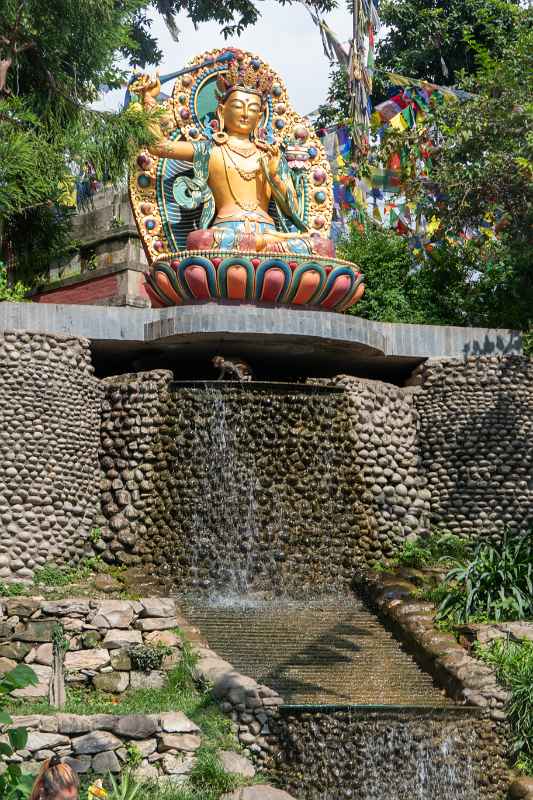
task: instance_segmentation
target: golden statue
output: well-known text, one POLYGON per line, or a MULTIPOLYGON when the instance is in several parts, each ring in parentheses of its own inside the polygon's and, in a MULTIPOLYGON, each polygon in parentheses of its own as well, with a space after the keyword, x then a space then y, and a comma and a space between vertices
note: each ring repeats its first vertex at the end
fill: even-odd
POLYGON ((352 265, 335 259, 333 242, 327 237, 332 215, 332 184, 329 166, 320 141, 308 123, 291 110, 282 81, 257 56, 228 48, 197 57, 189 67, 179 72, 172 98, 160 105, 161 85, 159 77, 139 76, 129 89, 141 98, 145 110, 164 108, 151 122, 155 140, 137 159, 138 170, 131 183, 133 206, 147 253, 155 271, 147 277, 154 301, 167 304, 222 298, 319 306, 341 310, 357 301, 364 291, 362 277, 352 265))

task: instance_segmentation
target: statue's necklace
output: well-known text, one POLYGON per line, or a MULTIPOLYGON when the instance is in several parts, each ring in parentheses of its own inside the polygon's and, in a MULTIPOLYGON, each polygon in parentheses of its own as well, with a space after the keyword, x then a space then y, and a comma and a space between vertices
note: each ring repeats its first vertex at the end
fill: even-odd
MULTIPOLYGON (((259 207, 259 203, 257 200, 253 202, 239 199, 236 194, 232 185, 224 152, 224 146, 221 149, 224 168, 226 179, 230 193, 235 203, 241 208, 246 211, 255 211, 259 207)), ((259 170, 259 164, 252 174, 253 178, 259 170)), ((236 168, 241 175, 241 170, 237 167, 236 168)), ((251 179, 247 177, 246 180, 251 179)))
MULTIPOLYGON (((243 179, 244 180, 249 181, 254 180, 259 171, 259 162, 256 162, 255 166, 250 170, 244 170, 238 166, 234 159, 229 151, 227 151, 228 157, 232 165, 243 179)), ((223 146, 223 157, 225 161, 224 149, 225 151, 226 146, 223 146)))
POLYGON ((257 152, 256 148, 252 145, 251 147, 246 148, 242 148, 237 145, 233 143, 227 142, 225 145, 226 148, 246 159, 249 158, 257 152))

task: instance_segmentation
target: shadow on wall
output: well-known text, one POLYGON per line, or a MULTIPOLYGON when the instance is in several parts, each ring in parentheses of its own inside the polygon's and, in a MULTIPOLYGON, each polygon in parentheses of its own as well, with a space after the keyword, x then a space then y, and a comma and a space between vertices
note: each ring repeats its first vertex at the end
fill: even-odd
POLYGON ((513 355, 522 351, 523 343, 523 336, 512 331, 507 340, 502 335, 497 335, 495 340, 486 335, 482 343, 476 339, 466 343, 463 349, 465 359, 474 356, 513 355))

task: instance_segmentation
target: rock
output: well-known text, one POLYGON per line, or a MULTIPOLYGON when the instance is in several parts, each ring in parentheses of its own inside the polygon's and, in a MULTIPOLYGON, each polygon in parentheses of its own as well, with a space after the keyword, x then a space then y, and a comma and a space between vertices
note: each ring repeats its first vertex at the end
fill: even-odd
POLYGON ((65 745, 70 745, 70 739, 66 736, 60 734, 50 733, 45 733, 34 731, 29 731, 28 738, 25 748, 31 752, 40 750, 53 748, 65 745))
POLYGON ((225 771, 234 774, 247 778, 253 778, 255 775, 255 769, 252 763, 245 757, 233 751, 221 751, 217 751, 217 755, 225 771))
POLYGON ((194 734, 171 734, 163 733, 160 738, 159 743, 159 749, 162 753, 168 750, 178 750, 184 752, 195 752, 201 745, 201 737, 194 734))
POLYGON ((133 714, 125 716, 119 718, 115 730, 117 735, 133 739, 146 739, 156 733, 158 729, 157 720, 150 716, 139 714, 133 714))
POLYGON ((81 641, 84 649, 95 649, 101 641, 102 637, 98 631, 93 630, 89 630, 84 632, 81 637, 81 641))
POLYGON ((297 800, 295 798, 284 791, 265 784, 260 784, 239 789, 222 796, 219 800, 297 800))
POLYGON ((91 768, 92 760, 90 756, 83 756, 81 755, 77 758, 73 758, 68 756, 64 758, 64 762, 68 764, 75 771, 79 774, 87 773, 91 768))
POLYGON ((0 674, 4 674, 14 669, 17 665, 17 661, 4 657, 0 657, 0 674))
POLYGON ((34 663, 48 666, 52 666, 53 660, 53 647, 52 643, 45 643, 36 648, 34 655, 34 663))
POLYGON ((14 638, 21 641, 34 642, 51 642, 54 628, 57 623, 55 620, 38 620, 26 622, 23 630, 15 631, 14 638))
POLYGON ((141 783, 148 782, 158 779, 159 773, 156 767, 150 764, 146 764, 148 765, 143 765, 134 770, 133 775, 136 780, 141 783))
POLYGON ((93 685, 99 690, 114 694, 124 692, 130 686, 129 673, 125 672, 114 671, 112 672, 96 674, 93 678, 93 685))
POLYGON ((22 661, 30 652, 32 648, 30 644, 18 641, 14 641, 0 645, 0 657, 10 658, 16 661, 22 661))
POLYGON ((145 759, 157 750, 157 738, 151 738, 145 740, 135 741, 135 745, 138 750, 145 759))
POLYGON ((40 606, 41 598, 35 597, 29 597, 27 598, 22 597, 18 598, 13 598, 5 600, 6 617, 17 616, 23 618, 30 617, 40 606))
POLYGON ((89 602, 85 599, 69 599, 54 601, 48 601, 41 604, 41 609, 44 614, 52 616, 72 616, 76 615, 85 616, 89 613, 89 602))
POLYGON ((165 773, 172 775, 186 775, 190 773, 195 765, 196 759, 189 756, 184 757, 182 756, 177 756, 166 752, 161 759, 161 764, 165 773))
POLYGON ((533 800, 533 777, 528 777, 524 776, 517 779, 512 783, 509 789, 509 797, 513 800, 533 800))
POLYGON ((93 728, 93 718, 89 716, 83 716, 71 714, 57 714, 56 718, 58 725, 58 732, 64 734, 81 734, 90 732, 93 728))
POLYGON ((40 697, 44 697, 48 696, 50 679, 52 675, 52 667, 34 664, 31 669, 36 673, 38 680, 38 684, 35 686, 28 686, 24 688, 15 690, 12 692, 12 696, 17 698, 40 697))
POLYGON ((111 665, 115 670, 122 671, 131 671, 131 661, 128 649, 121 649, 119 650, 115 650, 110 652, 111 661, 111 665))
POLYGON ((167 733, 197 733, 201 729, 182 712, 168 712, 160 714, 159 718, 162 730, 167 733))
POLYGON ((170 647, 181 647, 182 643, 182 639, 177 634, 170 630, 162 631, 159 630, 148 633, 145 637, 145 643, 153 645, 161 644, 170 647))
POLYGON ((148 673, 136 671, 132 671, 130 674, 130 683, 132 689, 161 689, 165 687, 167 683, 167 677, 165 671, 153 670, 148 673))
POLYGON ((131 647, 137 644, 143 644, 141 631, 135 630, 130 630, 112 629, 107 632, 102 644, 109 649, 118 649, 131 647))
POLYGON ((92 770, 98 774, 116 773, 121 771, 120 763, 116 755, 113 751, 105 751, 94 755, 92 762, 92 770))
POLYGON ((83 650, 71 652, 67 652, 65 658, 65 669, 73 671, 85 669, 93 670, 97 670, 110 664, 110 656, 107 649, 100 648, 100 649, 83 650))
POLYGON ((157 618, 139 619, 135 624, 135 628, 144 631, 150 631, 172 629, 178 627, 178 617, 172 617, 170 618, 157 618))
POLYGON ((72 740, 73 751, 77 754, 95 754, 110 750, 115 750, 122 746, 122 741, 111 733, 107 731, 99 731, 92 732, 84 736, 72 740))
POLYGON ((176 601, 170 598, 163 598, 155 597, 153 598, 144 598, 140 600, 143 610, 140 615, 143 617, 157 617, 166 618, 175 617, 176 613, 176 601))
POLYGON ((113 600, 104 600, 99 603, 96 614, 91 623, 100 628, 122 629, 126 629, 130 626, 134 619, 135 615, 131 602, 127 601, 113 600))
POLYGON ((123 588, 120 582, 110 575, 104 573, 96 575, 93 581, 94 588, 98 591, 106 593, 111 593, 115 591, 119 591, 123 588))

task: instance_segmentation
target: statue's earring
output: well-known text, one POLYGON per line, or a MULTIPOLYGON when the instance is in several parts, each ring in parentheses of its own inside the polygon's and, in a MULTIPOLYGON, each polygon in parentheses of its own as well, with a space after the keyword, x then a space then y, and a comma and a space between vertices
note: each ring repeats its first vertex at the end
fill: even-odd
POLYGON ((228 135, 224 130, 224 120, 222 115, 217 111, 217 117, 219 124, 219 130, 213 134, 213 139, 217 145, 223 145, 227 143, 228 139, 228 135))

